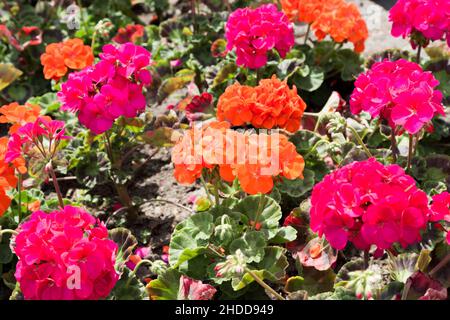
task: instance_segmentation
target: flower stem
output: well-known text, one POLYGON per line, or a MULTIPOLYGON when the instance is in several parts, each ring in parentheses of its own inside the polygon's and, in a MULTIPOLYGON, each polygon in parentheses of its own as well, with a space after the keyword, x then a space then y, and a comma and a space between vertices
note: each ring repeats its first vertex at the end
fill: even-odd
POLYGON ((369 158, 373 156, 369 150, 364 143, 362 139, 357 132, 352 126, 348 126, 348 127, 352 132, 358 142, 363 149, 366 154, 369 158))
POLYGON ((407 164, 406 171, 409 171, 411 167, 412 158, 413 154, 413 147, 414 143, 413 140, 413 135, 410 134, 409 137, 409 146, 408 153, 407 164))
POLYGON ((447 254, 445 258, 438 263, 430 272, 430 276, 432 276, 436 274, 439 270, 450 262, 450 254, 447 254))
POLYGON ((272 288, 268 285, 257 275, 251 270, 247 268, 246 267, 246 272, 262 287, 268 291, 273 295, 279 300, 285 300, 283 297, 272 288))
POLYGON ((204 188, 207 195, 208 199, 211 203, 213 202, 212 199, 212 197, 209 191, 205 180, 202 174, 200 177, 200 180, 203 187, 204 188))
POLYGON ((420 64, 421 58, 422 45, 420 44, 419 44, 417 49, 417 53, 416 60, 417 64, 420 64))
POLYGON ((391 148, 393 156, 394 162, 395 164, 397 161, 397 160, 399 152, 394 129, 391 129, 391 148))
POLYGON ((309 38, 311 27, 311 26, 309 23, 307 29, 304 40, 304 44, 307 44, 307 41, 309 38))
POLYGON ((0 230, 0 241, 1 243, 1 239, 4 233, 5 234, 18 235, 18 232, 16 230, 8 229, 2 229, 4 230, 0 230))
POLYGON ((56 177, 54 169, 52 164, 50 161, 48 168, 48 170, 52 178, 53 186, 54 184, 55 191, 57 194, 59 204, 62 210, 64 207, 64 203, 62 195, 57 178, 56 177))

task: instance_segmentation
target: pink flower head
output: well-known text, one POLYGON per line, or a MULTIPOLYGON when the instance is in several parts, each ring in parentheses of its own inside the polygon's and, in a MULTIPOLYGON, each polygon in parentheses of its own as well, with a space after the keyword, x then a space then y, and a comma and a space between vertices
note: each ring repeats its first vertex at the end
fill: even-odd
POLYGON ((405 247, 420 241, 420 231, 424 229, 428 221, 429 208, 426 194, 416 187, 414 179, 405 173, 403 169, 396 165, 383 165, 373 158, 360 162, 354 162, 339 169, 326 176, 323 180, 314 187, 311 199, 312 205, 310 214, 312 231, 319 232, 319 236, 325 235, 331 246, 341 251, 350 240, 358 249, 368 249, 372 244, 382 250, 390 248, 393 243, 399 243, 405 247))
MULTIPOLYGON (((446 38, 448 43, 450 43, 450 2, 447 0, 399 0, 391 9, 389 13, 389 19, 393 24, 391 34, 395 37, 401 37, 405 38, 418 33, 427 40, 443 40, 446 38)), ((414 43, 416 42, 413 38, 414 43)))
POLYGON ((237 61, 235 62, 240 66, 244 66, 251 69, 257 69, 263 67, 267 61, 267 52, 273 49, 277 50, 280 55, 283 59, 294 45, 294 32, 293 27, 286 15, 282 12, 278 10, 274 4, 267 4, 254 9, 246 8, 238 9, 231 14, 226 24, 225 31, 225 36, 227 40, 227 50, 230 51, 234 48, 236 48, 237 61))
POLYGON ((67 82, 63 84, 61 90, 57 95, 62 104, 62 109, 78 113, 79 121, 97 135, 110 129, 116 119, 122 116, 129 118, 135 117, 145 109, 146 101, 142 88, 149 85, 153 79, 147 67, 151 64, 151 55, 145 48, 130 43, 126 43, 118 46, 108 45, 104 46, 98 63, 79 72, 70 74, 67 82))
POLYGON ((108 232, 105 225, 81 208, 67 206, 60 210, 47 213, 40 211, 33 212, 29 219, 18 227, 18 234, 14 240, 14 251, 18 257, 15 276, 26 299, 35 300, 97 300, 107 297, 117 281, 119 277, 115 269, 115 260, 118 247, 114 242, 108 239, 108 232))
POLYGON ((50 119, 49 117, 41 116, 34 122, 25 124, 15 133, 10 136, 5 157, 6 161, 10 162, 23 155, 28 153, 31 148, 36 147, 44 158, 51 157, 53 156, 61 140, 71 139, 70 137, 65 135, 64 122, 50 119))
POLYGON ((432 201, 430 213, 430 220, 433 221, 439 221, 443 220, 449 222, 450 222, 450 193, 448 192, 442 192, 442 193, 435 195, 432 197, 432 201))
POLYGON ((128 260, 126 264, 126 265, 129 269, 134 270, 137 264, 138 263, 143 259, 147 257, 151 252, 151 248, 147 247, 140 247, 136 249, 134 254, 130 256, 129 262, 128 260))
POLYGON ((358 114, 363 111, 368 112, 373 118, 380 117, 388 122, 392 129, 398 127, 405 130, 410 134, 415 134, 423 128, 427 126, 435 115, 440 114, 444 115, 444 108, 442 104, 443 95, 440 91, 433 89, 440 84, 430 72, 424 72, 418 64, 401 59, 396 61, 390 61, 386 60, 374 64, 371 69, 358 77, 355 83, 355 89, 352 94, 350 101, 351 110, 354 114, 358 114))

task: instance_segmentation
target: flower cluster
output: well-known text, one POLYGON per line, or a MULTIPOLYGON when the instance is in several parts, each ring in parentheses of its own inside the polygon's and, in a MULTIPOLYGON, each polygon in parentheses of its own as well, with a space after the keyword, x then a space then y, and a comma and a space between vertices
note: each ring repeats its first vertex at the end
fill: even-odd
POLYGON ((51 79, 58 81, 61 77, 65 76, 69 69, 76 70, 80 70, 93 64, 94 58, 91 48, 83 43, 82 39, 74 38, 58 43, 52 43, 46 46, 46 51, 41 56, 41 63, 44 67, 44 75, 46 79, 51 79))
MULTIPOLYGON (((443 192, 440 194, 434 195, 432 198, 432 203, 430 207, 430 221, 436 222, 440 221, 444 221, 450 223, 450 192, 443 192)), ((450 231, 447 231, 446 241, 450 246, 450 231)))
POLYGON ((6 192, 11 189, 15 188, 17 184, 17 179, 15 175, 14 167, 10 166, 8 161, 5 161, 5 156, 7 149, 8 138, 3 136, 0 140, 0 218, 4 214, 9 207, 11 203, 11 199, 9 197, 6 192))
POLYGON ((395 37, 401 37, 405 38, 410 36, 414 47, 417 43, 426 46, 429 41, 440 40, 446 38, 448 44, 450 47, 450 2, 447 0, 399 0, 391 9, 389 13, 389 19, 393 24, 391 34, 395 37), (422 36, 424 41, 419 40, 416 35, 422 36))
POLYGON ((65 135, 64 122, 50 119, 49 117, 41 116, 36 121, 28 123, 19 128, 17 132, 13 134, 9 137, 5 159, 8 162, 13 162, 18 160, 23 161, 23 155, 26 155, 36 151, 45 159, 49 160, 53 159, 58 148, 59 144, 62 140, 70 139, 71 138, 65 135))
POLYGON ((294 45, 294 32, 293 27, 284 13, 279 11, 275 5, 271 4, 266 4, 255 9, 245 8, 238 9, 231 14, 226 24, 225 31, 225 36, 227 40, 227 50, 230 51, 236 48, 237 61, 235 62, 240 66, 244 66, 251 69, 257 69, 263 67, 267 62, 267 52, 275 48, 283 59, 294 45))
POLYGON ((238 83, 228 87, 219 99, 217 109, 217 117, 219 121, 228 121, 234 126, 240 126, 250 124, 256 128, 260 128, 271 129, 276 127, 285 129, 291 132, 295 132, 299 129, 302 116, 306 106, 303 100, 298 96, 296 86, 290 89, 286 81, 281 81, 274 76, 270 79, 261 80, 257 87, 243 86, 238 83))
POLYGON ((127 43, 117 47, 112 45, 105 45, 100 56, 100 62, 79 72, 70 74, 67 82, 63 84, 58 96, 63 105, 62 109, 78 112, 79 121, 96 134, 101 134, 111 128, 115 120, 121 116, 132 118, 145 109, 146 101, 143 91, 143 86, 149 85, 152 79, 150 72, 146 69, 150 64, 151 54, 144 48, 131 43, 127 43))
POLYGON ((304 160, 302 156, 298 154, 294 145, 283 134, 248 134, 230 130, 230 125, 226 122, 212 122, 200 128, 194 128, 186 133, 173 148, 172 155, 172 161, 175 166, 174 176, 178 182, 185 184, 191 184, 201 177, 203 168, 212 170, 218 167, 220 176, 224 181, 233 182, 237 177, 243 190, 249 194, 270 193, 274 184, 274 177, 283 176, 288 179, 303 178, 304 160))
POLYGON ((418 64, 401 59, 396 61, 390 61, 386 60, 376 63, 365 73, 360 75, 355 82, 355 89, 351 96, 350 103, 351 110, 354 114, 358 114, 362 111, 368 112, 373 118, 380 117, 388 122, 393 129, 399 126, 411 134, 415 134, 431 121, 436 114, 444 114, 444 109, 442 103, 443 94, 439 91, 433 89, 440 84, 430 72, 424 72, 418 64))
POLYGON ((10 103, 12 104, 5 105, 0 108, 0 123, 7 123, 11 125, 9 129, 10 134, 16 133, 18 129, 22 126, 27 123, 36 121, 40 114, 41 108, 37 105, 27 103, 24 105, 20 105, 16 102, 10 103))
POLYGON ((118 279, 118 275, 115 269, 115 258, 118 247, 113 241, 108 239, 108 231, 105 226, 81 208, 66 206, 61 210, 47 213, 40 211, 34 212, 26 222, 19 226, 17 235, 14 240, 14 252, 19 256, 15 275, 25 299, 36 300, 51 300, 58 299, 71 300, 97 300, 108 296, 118 279))
POLYGON ((362 162, 354 162, 339 169, 326 176, 323 180, 314 187, 311 200, 312 205, 310 213, 312 230, 326 237, 331 246, 339 250, 345 248, 348 241, 352 242, 357 248, 367 250, 372 245, 376 245, 379 250, 388 249, 395 243, 399 243, 404 247, 417 242, 421 239, 420 231, 426 227, 429 213, 428 200, 426 193, 417 188, 414 179, 405 173, 403 169, 397 165, 383 165, 372 158, 362 162))
POLYGON ((346 2, 345 0, 330 0, 326 1, 318 0, 281 0, 282 9, 292 21, 296 20, 310 24, 312 29, 319 41, 324 39, 328 35, 336 42, 341 43, 346 41, 353 42, 356 53, 364 51, 364 45, 365 41, 368 37, 368 30, 365 22, 357 6, 353 3, 346 2))
POLYGON ((128 42, 130 42, 135 43, 138 39, 143 37, 144 35, 144 26, 137 24, 130 25, 132 24, 130 24, 125 27, 126 28, 120 27, 116 35, 112 40, 119 44, 124 44, 128 42))

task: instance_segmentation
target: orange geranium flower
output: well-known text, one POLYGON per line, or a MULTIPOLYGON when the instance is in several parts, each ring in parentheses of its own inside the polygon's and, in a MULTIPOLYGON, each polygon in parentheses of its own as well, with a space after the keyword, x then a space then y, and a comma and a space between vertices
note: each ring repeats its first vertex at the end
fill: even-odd
POLYGON ((237 178, 243 190, 249 194, 270 193, 274 185, 274 178, 281 175, 289 179, 303 178, 304 161, 302 156, 297 153, 295 146, 282 134, 248 134, 231 130, 228 122, 213 122, 200 128, 193 128, 185 134, 175 146, 172 152, 172 158, 175 168, 174 176, 178 182, 185 184, 191 184, 201 177, 203 169, 211 170, 218 168, 220 176, 224 181, 231 182, 237 178))
POLYGON ((16 102, 10 103, 12 104, 5 105, 0 108, 0 123, 8 123, 12 125, 9 130, 10 134, 16 133, 19 128, 23 125, 27 123, 36 121, 41 112, 41 108, 37 105, 27 103, 24 105, 20 105, 16 102))
POLYGON ((299 129, 301 121, 306 105, 302 99, 298 96, 296 86, 290 89, 286 81, 280 81, 275 75, 270 79, 261 80, 257 87, 243 86, 237 83, 227 88, 218 101, 217 119, 220 121, 228 121, 234 126, 241 126, 246 124, 250 124, 256 128, 260 128, 271 129, 276 127, 285 129, 291 132, 295 132, 299 129))
POLYGON ((45 53, 41 55, 41 63, 44 67, 44 75, 46 79, 51 79, 58 81, 61 77, 65 76, 69 69, 80 70, 93 64, 94 58, 91 48, 83 43, 82 39, 74 38, 76 39, 71 39, 58 43, 52 43, 47 45, 45 53))
POLYGON ((3 215, 9 207, 11 203, 11 199, 7 196, 6 192, 2 189, 0 189, 0 217, 3 216, 3 215))
POLYGON ((364 49, 364 43, 368 36, 368 30, 365 22, 357 6, 353 3, 349 3, 344 0, 281 0, 282 9, 289 18, 293 21, 298 21, 310 24, 312 29, 319 41, 324 39, 328 35, 336 42, 340 43, 348 41, 353 43, 355 52, 362 52, 364 49))

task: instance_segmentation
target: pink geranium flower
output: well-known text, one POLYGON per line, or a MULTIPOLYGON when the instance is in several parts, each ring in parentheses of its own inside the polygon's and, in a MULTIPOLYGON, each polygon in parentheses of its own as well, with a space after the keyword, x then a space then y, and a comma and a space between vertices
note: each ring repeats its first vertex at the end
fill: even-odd
POLYGON ((105 225, 80 208, 67 206, 62 209, 47 214, 41 211, 34 212, 27 221, 21 224, 18 229, 18 234, 14 239, 14 251, 19 258, 15 275, 25 299, 36 300, 66 300, 81 299, 97 300, 107 297, 119 278, 114 266, 118 247, 114 242, 108 239, 108 233, 105 225))
MULTIPOLYGON (((410 36, 414 37, 416 33, 428 40, 421 45, 427 45, 429 40, 443 40, 446 38, 448 43, 450 43, 450 2, 447 0, 399 0, 391 9, 389 13, 389 19, 393 24, 391 34, 395 37, 401 37, 405 38, 410 36)), ((417 39, 412 39, 414 46, 416 45, 417 39)))
POLYGON ((443 94, 439 91, 434 89, 439 83, 430 72, 424 72, 418 64, 401 59, 396 61, 390 61, 386 60, 374 64, 371 69, 358 77, 355 83, 355 87, 350 100, 350 104, 351 110, 354 114, 358 114, 363 111, 367 112, 374 118, 379 117, 387 121, 389 125, 399 133, 405 130, 410 134, 415 134, 430 123, 431 119, 438 114, 445 115, 442 103, 443 94))
POLYGON ((274 4, 267 4, 254 9, 246 8, 238 9, 231 14, 227 22, 225 29, 225 36, 227 40, 227 50, 230 51, 236 49, 237 60, 236 63, 240 66, 244 66, 251 69, 257 69, 263 67, 267 62, 267 52, 275 48, 282 58, 286 55, 294 45, 294 32, 293 27, 286 15, 282 12, 278 10, 274 4))
POLYGON ((142 87, 150 85, 152 78, 150 73, 147 69, 151 62, 151 54, 144 48, 130 43, 126 43, 119 46, 105 45, 100 56, 101 60, 95 65, 79 72, 70 74, 67 82, 63 84, 61 90, 57 95, 62 104, 62 109, 78 113, 79 121, 97 135, 110 129, 116 119, 122 116, 129 118, 135 117, 145 109, 146 101, 142 87))
POLYGON ((324 179, 314 187, 311 199, 310 224, 313 231, 318 232, 320 236, 325 235, 331 246, 339 250, 344 249, 350 240, 358 249, 367 250, 373 244, 380 250, 388 249, 395 243, 399 243, 405 247, 420 241, 420 231, 424 230, 428 221, 429 209, 427 195, 416 187, 414 179, 406 174, 402 168, 396 165, 383 165, 373 158, 360 162, 354 162, 339 169, 324 177, 324 179))

